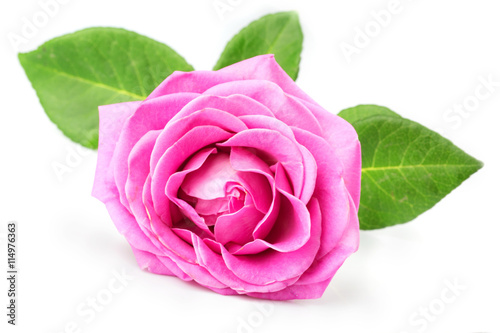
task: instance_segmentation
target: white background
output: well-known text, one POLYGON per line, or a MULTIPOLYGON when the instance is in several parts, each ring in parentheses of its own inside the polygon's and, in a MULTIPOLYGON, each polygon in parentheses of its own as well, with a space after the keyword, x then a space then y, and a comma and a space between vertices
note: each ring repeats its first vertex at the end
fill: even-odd
MULTIPOLYGON (((364 29, 373 19, 370 13, 387 8, 390 1, 319 1, 221 0, 235 5, 220 17, 211 0, 189 1, 134 1, 72 0, 60 6, 55 16, 21 47, 20 51, 30 51, 51 38, 91 26, 124 27, 168 44, 182 55, 197 69, 211 69, 227 41, 243 26, 267 13, 293 9, 299 12, 305 39, 298 85, 334 114, 344 108, 364 103, 384 105, 434 130, 438 130, 467 152, 485 163, 483 168, 431 210, 406 225, 362 233, 360 249, 341 268, 320 300, 263 303, 247 297, 225 297, 174 278, 154 275, 140 270, 126 241, 115 229, 102 203, 90 196, 97 153, 86 151, 77 165, 59 181, 53 169, 54 162, 64 164, 77 146, 64 137, 45 115, 7 37, 8 33, 22 34, 23 17, 29 20, 42 9, 36 0, 4 1, 0 14, 0 104, 0 210, 1 232, 5 234, 7 221, 13 220, 19 223, 19 293, 18 325, 7 332, 62 332, 75 321, 82 332, 332 332, 499 332, 500 288, 499 258, 500 248, 499 189, 500 85, 466 117, 461 117, 457 128, 444 118, 447 109, 471 99, 483 76, 500 83, 500 25, 498 1, 401 0, 401 11, 348 62, 340 47, 342 42, 353 44, 357 28, 364 29), (115 271, 123 271, 134 278, 93 317, 78 315, 77 308, 85 306, 89 297, 104 296, 115 271), (439 298, 453 296, 446 281, 466 287, 445 305, 439 298), (429 307, 433 308, 425 328, 418 311, 429 307), (259 309, 258 304, 265 304, 265 311, 259 309), (419 326, 409 321, 419 319, 419 326)), ((3 272, 0 295, 2 333, 6 324, 7 288, 3 272)), ((1 239, 0 266, 6 267, 5 239, 1 239)))

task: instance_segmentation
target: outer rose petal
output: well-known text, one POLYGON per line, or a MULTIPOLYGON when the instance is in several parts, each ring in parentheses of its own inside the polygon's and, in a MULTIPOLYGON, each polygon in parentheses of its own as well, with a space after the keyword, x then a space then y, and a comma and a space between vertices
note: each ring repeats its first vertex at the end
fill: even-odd
POLYGON ((356 209, 354 202, 350 199, 349 221, 349 225, 342 237, 342 239, 333 250, 320 260, 315 261, 311 267, 305 272, 295 284, 291 285, 284 289, 273 293, 250 293, 249 296, 265 299, 278 300, 305 299, 312 299, 321 297, 329 284, 332 278, 336 272, 344 262, 348 256, 355 252, 358 248, 359 240, 359 224, 356 209))
POLYGON ((299 277, 295 277, 289 280, 283 281, 277 281, 264 285, 253 284, 245 281, 236 276, 226 265, 220 254, 214 252, 210 246, 219 247, 220 245, 209 240, 202 241, 199 237, 193 235, 192 241, 197 250, 198 260, 199 264, 207 270, 209 274, 240 294, 245 294, 251 292, 274 292, 280 290, 297 281, 299 277))
POLYGON ((274 114, 266 106, 244 95, 239 94, 235 94, 230 96, 225 97, 209 95, 201 95, 190 102, 176 115, 172 119, 173 122, 187 116, 197 111, 208 108, 220 110, 235 116, 240 117, 246 115, 258 115, 270 117, 274 117, 274 114))
POLYGON ((217 71, 175 72, 165 80, 149 95, 148 99, 173 93, 186 92, 202 93, 213 86, 227 82, 239 80, 266 80, 274 83, 281 87, 284 92, 310 102, 316 104, 308 95, 303 92, 278 64, 275 60, 274 55, 269 54, 251 58, 232 65, 217 71))
POLYGON ((318 260, 336 246, 348 225, 349 217, 348 213, 350 195, 346 189, 345 183, 341 176, 343 172, 342 164, 331 147, 324 139, 302 130, 294 128, 294 132, 298 141, 306 147, 313 155, 318 167, 318 174, 314 196, 318 199, 324 219, 323 226, 324 230, 321 241, 321 247, 318 254, 318 260))
POLYGON ((129 203, 130 210, 134 215, 134 207, 137 209, 141 209, 143 204, 142 201, 142 189, 149 174, 149 165, 150 155, 160 131, 156 130, 157 131, 151 131, 145 134, 132 149, 128 159, 128 166, 129 170, 133 170, 133 172, 129 172, 125 187, 125 193, 129 203))
POLYGON ((334 249, 320 259, 315 261, 311 266, 301 277, 297 283, 297 285, 306 285, 323 281, 332 277, 348 257, 353 253, 357 251, 359 244, 359 223, 357 214, 357 210, 352 199, 351 198, 349 208, 349 220, 348 225, 340 240, 334 249))
POLYGON ((135 217, 129 213, 127 209, 122 205, 117 198, 109 200, 106 204, 106 207, 115 225, 120 233, 123 234, 132 247, 158 255, 162 255, 163 251, 153 244, 151 240, 143 233, 138 224, 135 217))
POLYGON ((159 130, 164 128, 166 123, 187 103, 199 95, 196 94, 183 93, 185 94, 174 94, 156 99, 142 102, 134 113, 126 121, 120 134, 111 163, 116 185, 120 195, 120 200, 125 207, 129 208, 129 204, 125 194, 125 185, 129 171, 128 168, 128 158, 131 150, 143 135, 152 130, 159 130))
POLYGON ((343 176, 347 187, 356 207, 359 208, 361 183, 361 148, 357 133, 350 123, 338 116, 330 113, 321 107, 313 103, 302 101, 314 114, 322 126, 325 139, 334 147, 335 153, 340 159, 344 167, 344 171, 343 176))
POLYGON ((177 270, 183 273, 171 260, 171 265, 168 266, 163 263, 154 255, 150 253, 145 251, 139 250, 133 247, 131 247, 137 261, 141 269, 146 269, 151 272, 155 274, 168 275, 174 275, 171 270, 177 270), (167 268, 170 267, 171 269, 167 268))
POLYGON ((254 297, 263 299, 274 300, 282 300, 305 299, 313 299, 320 298, 323 294, 329 284, 332 277, 331 277, 326 280, 321 282, 316 283, 307 285, 292 285, 282 290, 276 292, 270 293, 250 293, 247 295, 254 297))
POLYGON ((123 127, 127 119, 134 113, 142 102, 129 102, 103 106, 99 106, 99 132, 98 157, 93 189, 91 194, 101 201, 105 202, 116 195, 108 190, 111 187, 115 187, 112 170, 110 166, 115 147, 123 127))
POLYGON ((214 109, 203 109, 192 113, 185 117, 169 122, 159 137, 151 155, 151 172, 153 172, 156 167, 159 160, 162 157, 166 150, 173 146, 190 131, 195 130, 202 126, 211 126, 220 128, 228 132, 236 132, 241 131, 247 128, 245 124, 238 118, 230 114, 214 109))
POLYGON ((241 81, 233 81, 217 85, 207 90, 203 94, 222 96, 230 96, 236 94, 242 94, 255 100, 268 107, 276 117, 291 126, 295 126, 309 131, 317 135, 321 135, 322 129, 318 121, 311 112, 311 111, 296 99, 291 96, 286 94, 279 86, 269 81, 261 80, 243 80, 241 81))

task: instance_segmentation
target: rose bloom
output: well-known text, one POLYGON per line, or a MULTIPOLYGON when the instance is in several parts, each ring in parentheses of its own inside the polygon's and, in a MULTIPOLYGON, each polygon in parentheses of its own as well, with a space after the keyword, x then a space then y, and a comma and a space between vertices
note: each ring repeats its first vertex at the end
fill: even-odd
POLYGON ((245 294, 254 297, 277 300, 319 298, 338 269, 349 255, 357 250, 359 242, 359 226, 357 212, 359 203, 361 170, 360 145, 355 131, 349 123, 325 110, 304 93, 277 63, 271 54, 246 60, 217 71, 175 72, 156 88, 145 101, 100 106, 100 131, 97 166, 93 195, 105 204, 114 223, 130 244, 140 267, 153 273, 176 276, 184 281, 193 281, 220 294, 229 295, 245 294))

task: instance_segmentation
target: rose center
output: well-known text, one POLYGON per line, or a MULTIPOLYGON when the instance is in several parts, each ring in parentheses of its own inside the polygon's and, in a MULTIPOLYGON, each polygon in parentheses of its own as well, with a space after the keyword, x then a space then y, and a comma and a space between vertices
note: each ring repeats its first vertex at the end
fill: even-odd
POLYGON ((238 171, 234 170, 230 163, 229 155, 224 153, 218 153, 209 156, 205 162, 199 169, 192 172, 187 175, 181 187, 182 191, 184 192, 183 199, 194 207, 199 216, 203 218, 207 226, 214 226, 219 216, 236 212, 243 208, 248 199, 247 192, 239 180, 238 171))

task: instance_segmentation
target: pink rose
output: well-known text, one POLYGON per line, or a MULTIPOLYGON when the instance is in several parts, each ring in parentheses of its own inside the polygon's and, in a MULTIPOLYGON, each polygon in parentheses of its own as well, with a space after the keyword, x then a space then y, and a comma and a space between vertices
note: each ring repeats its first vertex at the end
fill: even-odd
POLYGON ((145 101, 100 106, 100 135, 97 166, 93 195, 105 204, 116 226, 130 244, 140 266, 156 274, 173 275, 187 281, 192 280, 218 293, 226 295, 245 294, 254 297, 277 300, 315 298, 321 296, 335 273, 349 255, 357 250, 359 241, 359 227, 357 213, 359 203, 361 166, 360 147, 356 132, 349 123, 322 108, 300 89, 275 61, 271 54, 246 60, 218 71, 175 72, 156 88, 145 101))

